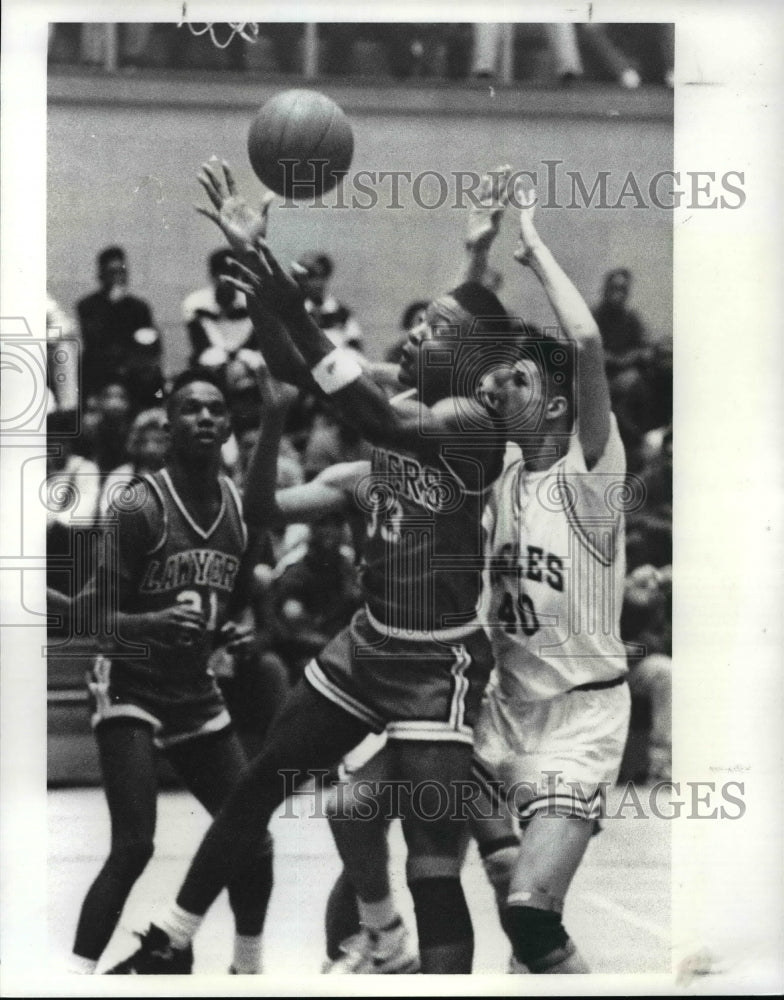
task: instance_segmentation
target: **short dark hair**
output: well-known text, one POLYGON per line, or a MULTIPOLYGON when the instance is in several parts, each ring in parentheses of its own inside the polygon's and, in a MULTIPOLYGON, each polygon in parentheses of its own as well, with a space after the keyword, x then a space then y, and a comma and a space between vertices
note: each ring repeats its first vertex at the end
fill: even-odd
POLYGON ((575 380, 575 346, 573 341, 566 340, 538 330, 533 324, 521 323, 522 332, 517 341, 517 348, 520 359, 530 359, 542 370, 548 383, 548 395, 564 396, 567 401, 570 422, 574 424, 577 414, 577 402, 575 380))
POLYGON ((183 388, 195 382, 204 382, 213 385, 225 399, 225 390, 219 379, 210 369, 202 368, 195 368, 185 370, 175 377, 170 387, 166 403, 167 414, 171 413, 174 398, 183 388))
POLYGON ((126 254, 123 248, 118 245, 113 245, 105 248, 97 255, 97 263, 99 268, 103 268, 110 260, 126 260, 126 254))
POLYGON ((476 281, 470 281, 453 288, 448 294, 457 301, 459 305, 475 319, 490 319, 495 320, 508 318, 508 313, 496 295, 484 285, 476 281))
POLYGON ((406 307, 402 315, 400 323, 401 328, 406 331, 410 330, 414 316, 419 312, 428 308, 429 300, 415 300, 406 307))

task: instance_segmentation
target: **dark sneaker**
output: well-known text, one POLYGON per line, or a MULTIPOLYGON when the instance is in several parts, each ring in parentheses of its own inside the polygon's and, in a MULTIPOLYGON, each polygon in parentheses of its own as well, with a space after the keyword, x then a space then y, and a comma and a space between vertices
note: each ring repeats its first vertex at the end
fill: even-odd
POLYGON ((185 949, 174 949, 167 934, 152 923, 145 934, 137 934, 141 943, 139 949, 129 957, 108 970, 106 974, 122 975, 191 974, 193 964, 193 951, 190 945, 185 949))

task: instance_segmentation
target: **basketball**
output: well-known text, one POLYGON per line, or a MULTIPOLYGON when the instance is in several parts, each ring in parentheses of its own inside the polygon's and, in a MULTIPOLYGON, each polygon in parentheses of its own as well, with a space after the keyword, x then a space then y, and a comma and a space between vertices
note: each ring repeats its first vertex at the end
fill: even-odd
POLYGON ((352 129, 348 119, 340 107, 326 95, 312 90, 294 89, 275 95, 262 106, 250 126, 248 137, 248 152, 251 165, 258 178, 271 190, 288 198, 311 198, 334 188, 350 167, 354 145, 352 129))

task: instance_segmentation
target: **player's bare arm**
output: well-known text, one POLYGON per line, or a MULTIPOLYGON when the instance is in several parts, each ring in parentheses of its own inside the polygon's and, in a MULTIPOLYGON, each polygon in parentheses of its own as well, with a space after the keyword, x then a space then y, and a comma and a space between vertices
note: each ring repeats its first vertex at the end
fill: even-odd
MULTIPOLYGON (((110 620, 98 621, 94 636, 79 639, 79 648, 86 655, 102 654, 109 655, 125 653, 129 643, 143 646, 149 644, 162 648, 173 648, 190 645, 200 637, 206 627, 206 618, 193 609, 180 603, 165 609, 143 613, 125 613, 118 610, 110 620)), ((47 600, 50 611, 62 616, 67 622, 73 615, 78 615, 85 621, 89 620, 86 616, 95 614, 95 595, 92 583, 88 583, 81 593, 71 598, 52 588, 47 588, 47 600)), ((110 594, 112 586, 109 573, 103 573, 102 594, 110 594)), ((108 595, 105 606, 111 608, 114 600, 108 595)))
POLYGON ((295 523, 310 523, 330 513, 344 511, 347 506, 347 491, 369 472, 369 462, 341 463, 326 470, 310 482, 280 490, 276 489, 278 453, 287 413, 294 396, 291 387, 274 379, 268 371, 262 369, 258 374, 262 406, 262 431, 251 459, 246 480, 244 499, 246 518, 251 525, 261 520, 267 527, 295 523))
POLYGON ((237 263, 246 280, 226 275, 224 279, 246 294, 247 306, 259 348, 272 372, 279 379, 301 387, 311 388, 312 380, 307 366, 273 312, 263 308, 260 298, 249 293, 247 279, 254 275, 243 265, 248 263, 248 256, 257 240, 266 238, 270 208, 275 195, 269 191, 264 192, 258 209, 251 206, 246 199, 238 194, 235 180, 229 167, 225 162, 221 165, 226 187, 225 191, 218 173, 210 163, 203 164, 197 179, 204 189, 213 207, 195 206, 197 211, 220 227, 237 257, 237 263))
POLYGON ((476 197, 469 209, 465 245, 467 259, 457 283, 476 281, 481 282, 486 274, 490 250, 498 234, 505 209, 508 203, 508 188, 511 166, 505 165, 496 168, 483 175, 476 197))
POLYGON ((424 454, 440 448, 439 438, 451 438, 460 431, 461 421, 454 402, 446 401, 438 407, 428 407, 416 400, 407 401, 404 406, 392 407, 383 391, 365 372, 354 356, 335 348, 305 309, 303 293, 295 278, 282 268, 265 239, 259 233, 264 229, 257 215, 239 195, 229 167, 224 164, 225 187, 215 171, 207 165, 200 180, 212 202, 214 208, 199 210, 219 226, 235 250, 242 256, 244 280, 242 286, 249 300, 256 299, 262 312, 276 318, 280 323, 265 327, 268 340, 279 340, 284 326, 309 370, 315 385, 326 394, 343 420, 359 429, 370 442, 389 447, 398 447, 424 454))
POLYGON ((554 258, 540 237, 534 223, 536 192, 520 179, 515 189, 517 203, 521 205, 520 216, 520 236, 515 258, 523 265, 531 269, 540 282, 557 317, 563 336, 573 341, 577 348, 577 430, 588 469, 596 462, 603 452, 609 435, 611 403, 604 365, 604 353, 599 329, 584 299, 554 258))

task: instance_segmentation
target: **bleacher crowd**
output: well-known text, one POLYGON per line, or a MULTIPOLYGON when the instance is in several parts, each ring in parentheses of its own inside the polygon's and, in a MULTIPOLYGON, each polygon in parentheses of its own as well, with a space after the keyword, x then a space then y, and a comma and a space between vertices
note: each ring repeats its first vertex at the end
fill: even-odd
MULTIPOLYGON (((614 83, 629 90, 644 84, 673 86, 674 40, 672 24, 641 23, 609 24, 398 23, 369 23, 333 23, 314 25, 315 70, 320 76, 340 78, 371 77, 402 80, 497 80, 570 86, 581 81, 614 83)), ((256 23, 244 33, 255 44, 248 44, 244 37, 232 37, 229 25, 216 25, 212 38, 204 25, 192 25, 198 34, 187 30, 188 25, 136 23, 118 24, 116 63, 118 69, 219 70, 250 74, 294 75, 303 72, 306 27, 301 23, 256 23)), ((49 60, 52 66, 104 67, 107 54, 106 24, 61 23, 50 26, 49 60)))
MULTIPOLYGON (((76 303, 76 319, 50 299, 49 308, 51 389, 48 420, 47 547, 50 585, 72 594, 83 582, 57 560, 74 550, 74 536, 107 515, 112 496, 133 476, 158 470, 165 460, 168 439, 164 402, 172 373, 164 373, 161 339, 150 303, 128 292, 129 263, 122 248, 114 245, 97 254, 99 288, 76 303), (81 366, 61 363, 70 340, 80 342, 81 366)), ((608 272, 594 314, 603 336, 614 409, 627 453, 630 485, 644 500, 627 515, 627 579, 622 621, 623 638, 630 644, 630 684, 636 705, 637 727, 645 731, 645 751, 630 777, 667 778, 671 768, 672 544, 672 342, 651 337, 641 317, 630 306, 632 275, 625 268, 608 272)), ((255 574, 252 609, 256 630, 256 656, 238 665, 221 648, 215 652, 213 668, 223 682, 239 728, 250 734, 274 710, 315 652, 350 619, 359 602, 358 570, 362 533, 354 518, 331 514, 312 526, 294 525, 273 533, 255 574)), ((206 262, 210 281, 183 300, 181 337, 188 339, 190 367, 208 368, 221 379, 232 416, 233 435, 223 448, 224 467, 241 491, 261 421, 261 402, 256 374, 265 361, 256 347, 243 293, 226 280, 236 268, 230 253, 221 247, 206 262)), ((335 420, 323 402, 303 394, 291 411, 278 467, 279 489, 308 481, 337 463, 367 457, 367 444, 335 420)), ((363 333, 356 313, 329 291, 334 264, 326 253, 310 252, 300 255, 298 276, 310 312, 335 344, 364 352, 363 333)), ((401 334, 416 325, 426 303, 414 302, 402 309, 401 334)))

